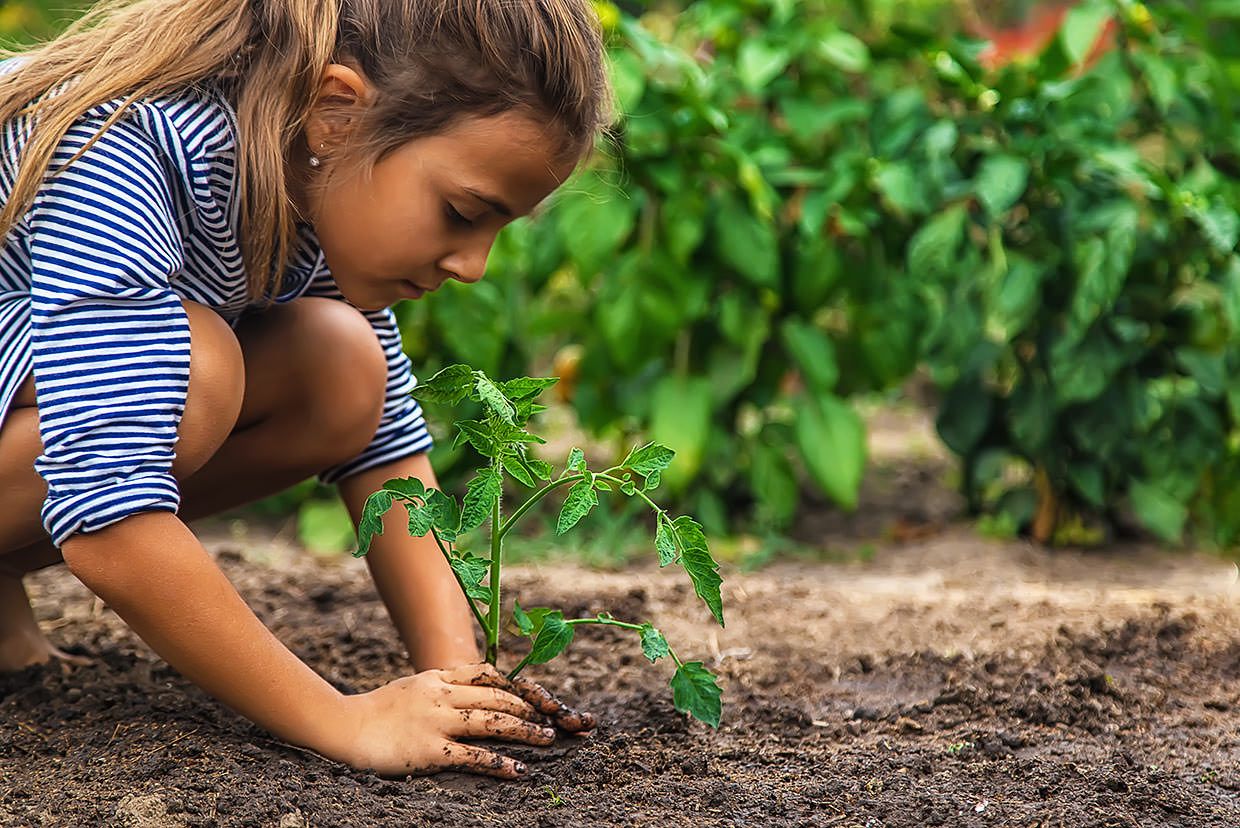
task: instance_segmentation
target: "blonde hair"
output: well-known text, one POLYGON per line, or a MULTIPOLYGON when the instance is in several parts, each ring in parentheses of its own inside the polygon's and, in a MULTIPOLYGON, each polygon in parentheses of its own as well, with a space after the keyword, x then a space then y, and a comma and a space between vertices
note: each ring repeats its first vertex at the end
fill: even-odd
POLYGON ((449 128, 463 118, 520 110, 557 126, 559 155, 580 161, 612 119, 611 99, 597 19, 589 0, 138 0, 102 0, 54 40, 22 52, 0 50, 0 57, 23 57, 21 68, 0 76, 0 122, 37 113, 9 199, 0 212, 0 240, 30 208, 61 139, 79 116, 98 104, 122 97, 123 103, 102 128, 112 125, 134 101, 208 81, 217 82, 237 110, 242 251, 250 297, 259 299, 275 279, 273 296, 293 252, 297 217, 289 189, 291 151, 311 111, 323 72, 329 63, 351 62, 365 74, 375 93, 338 162, 372 165, 410 140, 449 128), (55 95, 44 94, 74 80, 55 95))

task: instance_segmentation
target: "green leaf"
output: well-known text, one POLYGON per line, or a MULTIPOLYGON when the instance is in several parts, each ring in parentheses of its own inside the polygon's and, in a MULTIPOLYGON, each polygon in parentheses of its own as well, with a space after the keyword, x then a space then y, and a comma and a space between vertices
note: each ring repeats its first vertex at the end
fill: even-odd
POLYGON ((556 535, 562 535, 574 526, 598 504, 598 498, 591 481, 587 479, 579 482, 571 488, 559 515, 556 531, 556 535))
MULTIPOLYGON (((537 607, 526 610, 514 602, 514 619, 517 623, 521 635, 536 638, 542 629, 546 617, 554 613, 552 609, 545 607, 537 607), (516 611, 520 609, 520 615, 516 611)), ((558 610, 554 612, 559 616, 558 610)))
POLYGON ((486 376, 479 372, 475 378, 475 389, 481 402, 493 413, 504 422, 510 425, 515 425, 514 410, 513 406, 500 389, 486 376))
POLYGON ((462 438, 471 444, 479 453, 488 458, 494 458, 498 452, 497 445, 492 432, 484 422, 473 420, 459 420, 454 423, 459 433, 458 444, 462 438))
POLYGON ((459 577, 465 586, 466 594, 472 599, 488 602, 492 596, 489 586, 483 586, 480 582, 489 575, 491 561, 468 554, 464 556, 449 556, 449 564, 459 577))
POLYGON ((1129 492, 1133 508, 1140 522, 1163 539, 1170 542, 1178 542, 1181 538, 1188 515, 1188 511, 1185 504, 1151 484, 1136 480, 1131 483, 1129 492))
POLYGON ((884 165, 874 179, 879 191, 891 204, 900 213, 921 213, 927 209, 926 199, 924 193, 924 171, 916 169, 910 161, 901 161, 884 165))
POLYGON ((844 31, 838 30, 826 35, 818 44, 818 52, 827 61, 843 71, 856 74, 866 71, 870 64, 870 52, 865 43, 855 36, 844 31))
POLYGON ((529 664, 541 664, 549 661, 561 653, 572 640, 574 632, 572 626, 564 622, 562 611, 555 611, 546 614, 532 646, 531 652, 527 660, 529 664))
POLYGON ((656 532, 655 545, 658 553, 660 568, 668 565, 677 561, 677 548, 674 530, 668 518, 660 514, 656 532))
POLYGON ((851 510, 856 508, 861 478, 863 473, 867 454, 865 427, 860 418, 848 404, 831 394, 818 394, 807 399, 797 410, 795 425, 796 438, 807 469, 823 490, 845 508, 851 510))
POLYGON ((520 606, 518 602, 514 600, 513 614, 514 620, 522 636, 529 636, 534 630, 534 622, 531 618, 520 606))
POLYGON ((720 722, 722 710, 721 699, 721 691, 717 684, 716 677, 705 668, 702 662, 686 662, 678 667, 670 683, 673 693, 674 706, 680 712, 691 716, 717 729, 720 722))
POLYGON ((661 473, 658 472, 654 472, 647 476, 645 484, 642 489, 643 492, 654 491, 652 490, 657 489, 661 482, 661 473))
POLYGON ((1100 396, 1127 361, 1126 353, 1108 334, 1095 326, 1078 345, 1070 339, 1062 339, 1052 345, 1050 355, 1050 372, 1057 406, 1061 408, 1071 404, 1093 400, 1100 396))
POLYGON ((653 663, 669 654, 670 650, 668 643, 662 633, 650 624, 646 623, 641 625, 640 637, 643 654, 653 663))
POLYGON ((1066 15, 1060 30, 1060 40, 1065 52, 1073 64, 1080 64, 1088 56, 1102 32, 1104 26, 1112 14, 1109 4, 1098 0, 1093 0, 1074 7, 1066 15))
POLYGON ((782 73, 790 62, 791 55, 787 48, 778 47, 758 39, 746 39, 738 51, 736 62, 737 75, 743 86, 751 92, 759 92, 772 80, 782 73))
POLYGON ((714 402, 710 380, 700 377, 685 377, 671 375, 662 378, 655 387, 652 398, 650 435, 656 443, 675 451, 676 463, 662 470, 655 469, 648 476, 647 489, 651 488, 650 480, 656 474, 667 480, 673 491, 682 492, 701 470, 711 430, 714 402))
POLYGON ((390 491, 381 490, 370 495, 364 505, 363 514, 358 526, 358 549, 354 554, 355 558, 363 556, 368 552, 373 536, 383 534, 383 528, 382 517, 390 509, 395 497, 390 491))
POLYGON ((704 601, 721 627, 724 626, 724 621, 720 588, 723 578, 717 573, 718 565, 710 555, 706 539, 701 526, 692 517, 680 516, 672 522, 673 535, 677 546, 682 554, 680 561, 693 582, 696 594, 704 601))
POLYGON ((426 536, 434 526, 435 513, 426 507, 409 503, 407 507, 409 517, 408 524, 408 531, 411 537, 421 537, 426 536))
POLYGON ((735 270, 752 283, 759 286, 777 287, 780 265, 778 239, 773 222, 757 218, 736 198, 727 198, 715 217, 714 234, 716 249, 722 261, 732 266, 735 270))
POLYGON ((597 172, 588 172, 565 187, 562 195, 552 208, 556 216, 561 239, 571 258, 585 275, 591 276, 603 268, 632 232, 635 225, 638 211, 638 203, 618 185, 604 182, 597 172))
POLYGON ((750 476, 751 487, 757 502, 756 515, 762 523, 771 528, 781 528, 789 524, 795 515, 799 500, 800 489, 794 471, 782 446, 778 448, 755 442, 751 461, 750 476))
POLYGON ((675 452, 669 448, 653 441, 642 446, 633 448, 619 467, 629 469, 643 476, 656 472, 660 472, 668 468, 675 456, 675 452))
POLYGON ((636 492, 636 484, 631 480, 626 480, 619 486, 622 493, 628 496, 633 496, 636 492))
POLYGON ((455 498, 439 490, 433 489, 428 491, 425 509, 431 517, 433 527, 442 538, 453 542, 460 533, 461 515, 460 508, 455 498))
POLYGON ((622 112, 628 113, 633 111, 643 96, 646 86, 645 72, 640 60, 631 50, 613 50, 608 52, 608 58, 617 101, 622 112))
POLYGON ((912 237, 908 249, 908 268, 910 277, 917 279, 936 279, 951 273, 958 263, 957 250, 963 237, 966 215, 963 205, 955 205, 932 218, 912 237))
POLYGON ((576 473, 585 471, 587 467, 583 451, 579 448, 575 447, 571 449, 567 463, 567 470, 576 473))
POLYGON ((499 383, 498 387, 507 398, 514 402, 537 397, 546 390, 559 382, 559 377, 539 378, 522 377, 499 383))
POLYGON ((529 468, 537 478, 549 482, 554 471, 551 464, 539 459, 531 458, 527 458, 526 462, 529 468))
POLYGON ((501 475, 499 470, 492 466, 488 466, 480 471, 469 483, 463 503, 460 532, 465 533, 482 525, 491 515, 493 508, 501 493, 501 475))
POLYGON ((808 383, 819 391, 831 391, 835 386, 840 376, 834 346, 824 331, 799 319, 787 319, 780 329, 785 346, 808 383))
POLYGON ((474 370, 466 364, 453 364, 442 369, 428 381, 417 385, 410 394, 419 401, 450 405, 456 405, 464 399, 472 387, 474 370))
POLYGON ((981 203, 991 217, 996 218, 1007 212, 1017 201, 1025 191, 1029 175, 1029 163, 1024 159, 1013 156, 993 155, 985 159, 974 182, 975 190, 981 203))
POLYGON ((421 479, 414 477, 396 478, 385 481, 383 489, 406 500, 413 500, 424 501, 428 491, 421 479))
POLYGON ((970 373, 961 376, 947 392, 941 405, 936 424, 939 435, 950 449, 957 454, 963 456, 970 454, 978 444, 989 425, 993 409, 993 398, 976 374, 970 373))

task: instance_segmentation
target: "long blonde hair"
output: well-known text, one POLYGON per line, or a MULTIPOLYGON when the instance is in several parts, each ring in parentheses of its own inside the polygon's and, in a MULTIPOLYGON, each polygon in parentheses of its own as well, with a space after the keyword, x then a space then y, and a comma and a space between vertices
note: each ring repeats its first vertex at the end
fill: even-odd
POLYGON ((21 52, 0 50, 0 57, 23 57, 20 69, 0 76, 0 124, 16 116, 37 113, 10 196, 0 212, 0 240, 31 207, 61 139, 83 112, 118 97, 124 102, 103 127, 106 131, 134 101, 208 81, 217 82, 237 109, 242 250, 250 296, 275 295, 294 248, 297 216, 289 190, 291 152, 313 106, 322 74, 329 63, 349 60, 360 67, 377 93, 356 127, 348 154, 334 161, 371 165, 409 140, 447 129, 460 119, 522 109, 559 127, 559 153, 581 159, 612 118, 611 100, 597 18, 587 0, 139 0, 102 0, 52 41, 21 52), (44 94, 74 80, 55 95, 44 94))

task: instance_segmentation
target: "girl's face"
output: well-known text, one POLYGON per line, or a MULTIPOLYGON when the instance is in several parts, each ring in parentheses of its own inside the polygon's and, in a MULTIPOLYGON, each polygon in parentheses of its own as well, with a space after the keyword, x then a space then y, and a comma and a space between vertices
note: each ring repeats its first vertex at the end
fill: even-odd
POLYGON ((365 310, 387 307, 401 299, 418 299, 453 278, 470 284, 482 278, 491 247, 499 230, 513 219, 527 214, 571 174, 574 164, 554 159, 552 135, 527 115, 512 113, 463 120, 445 132, 412 140, 377 163, 370 175, 341 169, 320 188, 306 185, 329 168, 332 151, 341 145, 347 129, 341 127, 340 105, 352 99, 359 107, 370 92, 363 79, 351 68, 333 64, 325 74, 320 102, 331 98, 337 106, 333 116, 311 116, 294 164, 294 199, 303 218, 312 224, 338 288, 350 303, 365 310), (328 157, 318 169, 309 165, 310 154, 328 157))

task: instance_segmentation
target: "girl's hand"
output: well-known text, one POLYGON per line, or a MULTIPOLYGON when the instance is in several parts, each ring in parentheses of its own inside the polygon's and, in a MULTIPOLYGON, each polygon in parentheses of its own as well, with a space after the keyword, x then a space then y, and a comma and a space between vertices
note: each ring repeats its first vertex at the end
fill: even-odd
POLYGON ((569 733, 580 734, 593 730, 597 724, 597 719, 592 713, 580 712, 569 707, 541 686, 523 677, 518 677, 510 681, 504 680, 514 693, 530 704, 541 713, 549 717, 556 726, 569 733))
POLYGON ((503 688, 512 685, 489 664, 475 664, 444 670, 431 670, 398 679, 371 692, 345 697, 350 732, 356 734, 353 743, 345 748, 342 760, 354 768, 389 776, 419 775, 451 770, 488 775, 504 779, 517 779, 527 770, 522 763, 475 745, 462 744, 458 739, 497 739, 539 746, 552 744, 556 731, 533 721, 539 716, 532 706, 503 688))

